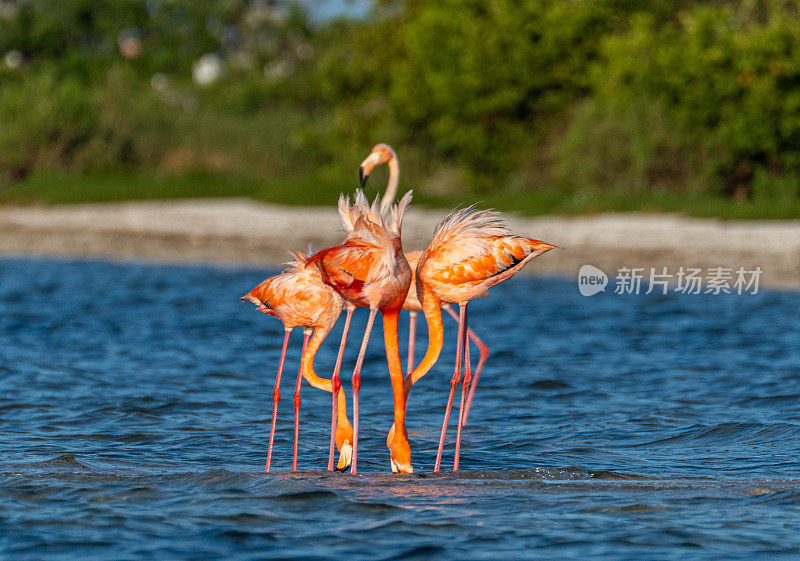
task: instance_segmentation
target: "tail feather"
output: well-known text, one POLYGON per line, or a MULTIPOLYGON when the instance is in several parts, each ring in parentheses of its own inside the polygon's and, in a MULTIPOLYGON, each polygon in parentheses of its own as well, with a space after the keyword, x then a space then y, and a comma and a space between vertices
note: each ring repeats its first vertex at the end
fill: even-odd
POLYGON ((358 219, 362 218, 379 226, 395 237, 400 236, 403 217, 412 199, 412 191, 407 192, 397 205, 391 204, 385 208, 381 206, 381 201, 378 195, 371 204, 362 189, 356 189, 352 204, 348 196, 340 195, 338 202, 338 208, 341 222, 344 230, 349 234, 358 228, 358 219))
POLYGON ((344 194, 340 194, 338 201, 338 210, 342 226, 346 233, 349 233, 353 228, 358 215, 357 210, 351 205, 349 196, 345 196, 344 194))
POLYGON ((539 255, 559 247, 554 245, 531 238, 526 238, 518 236, 510 236, 498 240, 498 246, 495 255, 496 269, 487 280, 487 287, 502 282, 514 274, 515 268, 521 268, 529 261, 539 255))
POLYGON ((245 302, 249 302, 257 306, 261 306, 262 302, 258 299, 248 293, 248 294, 245 295, 240 297, 240 300, 245 302))
POLYGON ((252 303, 254 305, 261 311, 271 315, 271 305, 267 297, 270 287, 275 277, 270 277, 260 283, 244 296, 240 297, 240 300, 252 303))
POLYGON ((414 191, 408 190, 397 205, 392 205, 389 207, 390 211, 389 228, 395 236, 400 237, 402 228, 402 222, 405 214, 411 202, 414 191))
POLYGON ((502 218, 499 212, 493 209, 478 210, 472 205, 463 209, 453 211, 436 226, 433 236, 434 242, 440 243, 454 236, 459 236, 463 235, 472 237, 507 236, 511 235, 511 231, 502 218))
POLYGON ((306 265, 308 258, 306 254, 302 252, 298 251, 289 251, 288 253, 295 259, 293 260, 282 263, 286 266, 285 272, 294 272, 302 270, 306 265))

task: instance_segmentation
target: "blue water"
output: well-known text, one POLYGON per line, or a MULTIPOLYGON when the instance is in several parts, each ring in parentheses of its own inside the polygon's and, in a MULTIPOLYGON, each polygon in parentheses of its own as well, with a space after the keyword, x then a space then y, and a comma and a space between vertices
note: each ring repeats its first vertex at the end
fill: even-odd
MULTIPOLYGON (((294 334, 284 377, 273 474, 263 475, 271 391, 282 335, 282 325, 237 299, 270 272, 248 269, 2 259, 0 271, 0 558, 21 559, 472 559, 748 559, 764 555, 797 559, 800 549, 800 294, 768 291, 742 296, 580 296, 573 281, 517 277, 493 289, 493 298, 473 302, 469 319, 492 349, 465 433, 460 476, 431 473, 452 363, 455 329, 448 319, 444 358, 410 395, 409 426, 415 475, 391 476, 384 438, 391 421, 389 383, 378 329, 367 356, 362 389, 362 434, 358 476, 325 473, 330 395, 303 387, 299 474, 290 474, 292 393, 302 335, 294 334)), ((337 346, 332 339, 317 358, 318 373, 329 371, 337 346)), ((358 341, 351 339, 344 371, 351 372, 358 341)), ((353 329, 363 326, 366 313, 359 311, 353 329)), ((452 462, 452 438, 444 458, 452 462)), ((426 346, 423 326, 417 348, 426 346)))

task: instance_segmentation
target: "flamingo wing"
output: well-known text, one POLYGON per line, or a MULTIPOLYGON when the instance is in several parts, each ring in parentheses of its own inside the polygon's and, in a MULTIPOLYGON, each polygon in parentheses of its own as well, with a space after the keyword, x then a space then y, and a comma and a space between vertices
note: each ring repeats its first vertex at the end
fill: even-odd
POLYGON ((309 263, 316 263, 320 270, 326 283, 338 291, 360 291, 368 280, 370 274, 373 270, 373 260, 368 258, 369 253, 375 250, 373 245, 354 241, 321 251, 309 259, 309 263))
POLYGON ((518 264, 536 250, 554 247, 534 239, 515 236, 492 236, 481 238, 474 238, 441 245, 433 249, 426 261, 430 264, 430 272, 438 281, 454 285, 474 285, 479 284, 494 276, 499 275, 518 264))

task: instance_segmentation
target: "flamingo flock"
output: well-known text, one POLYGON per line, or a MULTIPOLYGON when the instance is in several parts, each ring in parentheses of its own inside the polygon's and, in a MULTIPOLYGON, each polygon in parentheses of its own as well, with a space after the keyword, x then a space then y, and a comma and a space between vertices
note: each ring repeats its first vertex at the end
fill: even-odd
POLYGON ((406 423, 407 404, 411 388, 433 368, 442 352, 444 334, 441 310, 445 309, 458 323, 455 364, 438 445, 434 471, 440 471, 444 442, 457 390, 461 386, 453 468, 458 472, 462 430, 466 424, 475 388, 490 350, 469 326, 467 308, 471 300, 487 296, 488 289, 512 277, 532 259, 558 246, 512 234, 497 211, 469 207, 449 213, 435 228, 432 240, 425 249, 404 252, 401 239, 402 219, 412 199, 410 190, 395 204, 399 180, 399 164, 395 151, 386 144, 377 144, 359 168, 361 188, 376 165, 389 165, 389 180, 384 195, 370 203, 359 188, 353 200, 343 194, 338 201, 339 216, 346 235, 342 243, 309 256, 296 251, 284 271, 260 283, 241 299, 255 304, 260 311, 281 321, 286 329, 272 396, 272 413, 265 471, 270 472, 282 374, 291 331, 296 327, 303 328, 304 338, 294 393, 294 431, 292 472, 297 470, 300 394, 302 378, 314 387, 331 393, 332 400, 330 445, 327 470, 334 470, 334 448, 340 453, 335 469, 357 473, 359 426, 359 395, 364 357, 376 316, 381 313, 386 357, 392 391, 394 422, 387 437, 391 469, 394 473, 413 473, 406 423), (351 379, 353 423, 348 419, 346 399, 341 382, 341 367, 353 313, 357 307, 369 308, 369 316, 351 379), (344 309, 347 314, 331 379, 320 377, 314 372, 313 359, 344 309), (413 365, 417 313, 422 312, 428 325, 428 345, 422 361, 413 365), (398 330, 401 309, 410 313, 406 371, 402 366, 398 330), (473 375, 469 347, 470 338, 479 349, 479 358, 473 375), (458 305, 457 315, 450 305, 458 305))

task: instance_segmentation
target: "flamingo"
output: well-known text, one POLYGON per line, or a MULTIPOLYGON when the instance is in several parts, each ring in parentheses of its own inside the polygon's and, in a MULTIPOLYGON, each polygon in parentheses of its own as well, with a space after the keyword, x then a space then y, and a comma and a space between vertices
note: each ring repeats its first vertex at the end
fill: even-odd
MULTIPOLYGON (((241 299, 255 304, 261 312, 277 318, 284 324, 285 334, 277 373, 272 396, 272 414, 265 472, 270 472, 276 421, 277 409, 280 398, 280 384, 290 333, 294 327, 303 327, 304 339, 300 367, 294 391, 294 437, 292 471, 296 471, 297 465, 301 373, 312 386, 332 392, 330 381, 317 377, 313 372, 313 355, 334 325, 342 310, 343 302, 338 293, 322 282, 320 274, 316 267, 308 266, 308 259, 304 253, 291 253, 295 258, 282 273, 264 280, 241 299)), ((336 444, 340 452, 339 469, 345 469, 350 463, 352 435, 352 427, 346 417, 346 405, 342 394, 338 404, 340 411, 345 411, 344 421, 339 428, 336 444)), ((342 354, 340 350, 335 369, 340 369, 342 354)))
MULTIPOLYGON (((367 179, 376 166, 386 164, 389 169, 388 183, 381 202, 382 209, 388 206, 395 198, 399 184, 400 167, 396 153, 390 145, 383 143, 379 143, 374 146, 368 156, 362 162, 359 169, 359 178, 362 189, 366 184, 367 179)), ((402 309, 409 313, 409 336, 408 340, 407 377, 412 372, 414 364, 417 314, 422 311, 422 307, 417 296, 415 277, 416 268, 423 249, 418 249, 405 252, 405 256, 412 270, 412 281, 402 309)), ((466 423, 474 394, 484 365, 489 353, 489 349, 470 327, 467 332, 470 339, 475 343, 479 350, 479 357, 467 399, 464 416, 464 423, 466 423)), ((444 303, 443 307, 458 324, 458 316, 449 304, 444 303)), ((393 437, 390 430, 389 438, 393 437)))
POLYGON ((332 287, 347 301, 357 306, 368 307, 370 312, 352 377, 353 399, 353 441, 351 474, 357 473, 360 374, 367 345, 376 314, 380 311, 382 315, 386 355, 393 392, 395 434, 389 446, 392 472, 413 473, 410 458, 410 450, 405 427, 405 395, 402 362, 399 355, 398 332, 399 314, 411 283, 412 273, 402 250, 401 237, 402 219, 411 200, 411 192, 406 193, 397 206, 389 204, 383 209, 378 207, 378 199, 370 206, 361 190, 357 190, 354 207, 350 205, 349 197, 341 196, 339 202, 340 217, 348 232, 343 244, 320 251, 309 259, 309 263, 316 263, 326 284, 332 287))
POLYGON ((472 206, 453 212, 437 225, 431 242, 420 257, 416 272, 416 289, 428 326, 429 339, 425 357, 405 380, 406 393, 437 362, 443 343, 441 308, 443 303, 459 304, 459 327, 457 339, 455 366, 439 441, 434 471, 439 472, 445 437, 455 392, 461 380, 461 355, 464 350, 464 374, 454 455, 453 471, 458 471, 461 435, 464 419, 466 390, 470 387, 471 375, 468 347, 465 334, 468 327, 467 305, 473 299, 487 296, 488 289, 514 276, 533 258, 558 247, 535 239, 513 235, 496 210, 477 210, 472 206))

